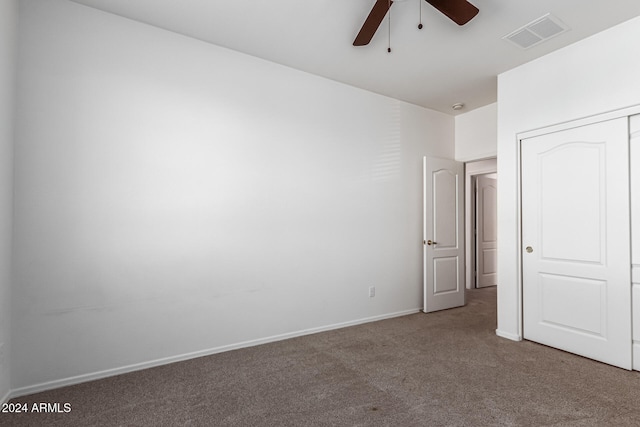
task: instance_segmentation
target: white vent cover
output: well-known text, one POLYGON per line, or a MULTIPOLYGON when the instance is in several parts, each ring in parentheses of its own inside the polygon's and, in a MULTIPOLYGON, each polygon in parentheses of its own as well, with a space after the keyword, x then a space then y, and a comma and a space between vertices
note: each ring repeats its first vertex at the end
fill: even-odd
POLYGON ((531 47, 569 30, 569 28, 557 18, 551 14, 547 14, 542 17, 537 19, 518 29, 502 38, 513 43, 523 49, 527 49, 531 47))

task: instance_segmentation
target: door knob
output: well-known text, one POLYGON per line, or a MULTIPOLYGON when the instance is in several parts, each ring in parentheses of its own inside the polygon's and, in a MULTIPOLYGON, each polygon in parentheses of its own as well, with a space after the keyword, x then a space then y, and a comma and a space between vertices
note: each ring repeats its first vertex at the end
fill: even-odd
POLYGON ((427 243, 427 245, 436 245, 437 243, 437 242, 430 240, 428 240, 427 243))
POLYGON ((526 252, 528 253, 532 253, 533 252, 533 248, 531 246, 527 246, 526 248, 526 252))

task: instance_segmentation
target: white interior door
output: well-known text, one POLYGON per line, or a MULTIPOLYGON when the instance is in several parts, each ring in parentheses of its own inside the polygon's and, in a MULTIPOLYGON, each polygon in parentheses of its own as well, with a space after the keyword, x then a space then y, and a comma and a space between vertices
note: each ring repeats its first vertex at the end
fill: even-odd
POLYGON ((464 305, 463 270, 464 266, 463 249, 463 164, 452 160, 424 157, 424 234, 423 238, 424 252, 424 312, 430 312, 464 305))
POLYGON ((522 140, 522 246, 523 288, 523 326, 525 338, 627 369, 631 368, 631 335, 629 195, 628 144, 629 135, 627 118, 621 118, 522 140))
POLYGON ((477 177, 476 183, 476 288, 498 285, 497 284, 497 180, 493 175, 481 175, 477 177))

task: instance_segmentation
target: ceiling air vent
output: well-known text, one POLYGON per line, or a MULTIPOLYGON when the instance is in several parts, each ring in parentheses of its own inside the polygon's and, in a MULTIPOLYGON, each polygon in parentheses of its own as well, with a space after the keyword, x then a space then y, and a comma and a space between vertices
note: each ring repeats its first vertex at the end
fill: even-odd
POLYGON ((569 28, 557 18, 551 14, 547 14, 542 17, 537 19, 518 29, 502 38, 513 43, 523 49, 527 49, 531 47, 569 30, 569 28))

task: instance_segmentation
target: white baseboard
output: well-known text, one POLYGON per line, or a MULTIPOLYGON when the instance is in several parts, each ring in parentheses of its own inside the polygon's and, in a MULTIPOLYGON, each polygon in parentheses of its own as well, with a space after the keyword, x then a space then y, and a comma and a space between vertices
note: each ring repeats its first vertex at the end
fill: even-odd
POLYGON ((419 313, 421 308, 408 310, 360 319, 314 328, 231 344, 195 352, 178 355, 106 370, 76 376, 19 388, 10 391, 5 398, 14 398, 67 386, 105 378, 168 364, 229 351, 288 339, 372 322, 419 313))
POLYGON ((514 334, 509 332, 501 331, 497 329, 496 330, 496 335, 500 337, 508 339, 514 341, 522 341, 522 337, 518 334, 514 334))
POLYGON ((633 354, 632 369, 635 370, 640 371, 640 342, 636 340, 633 344, 633 354))
POLYGON ((4 403, 8 402, 8 401, 11 397, 11 395, 12 391, 8 391, 1 399, 0 397, 0 405, 4 404, 4 403))

